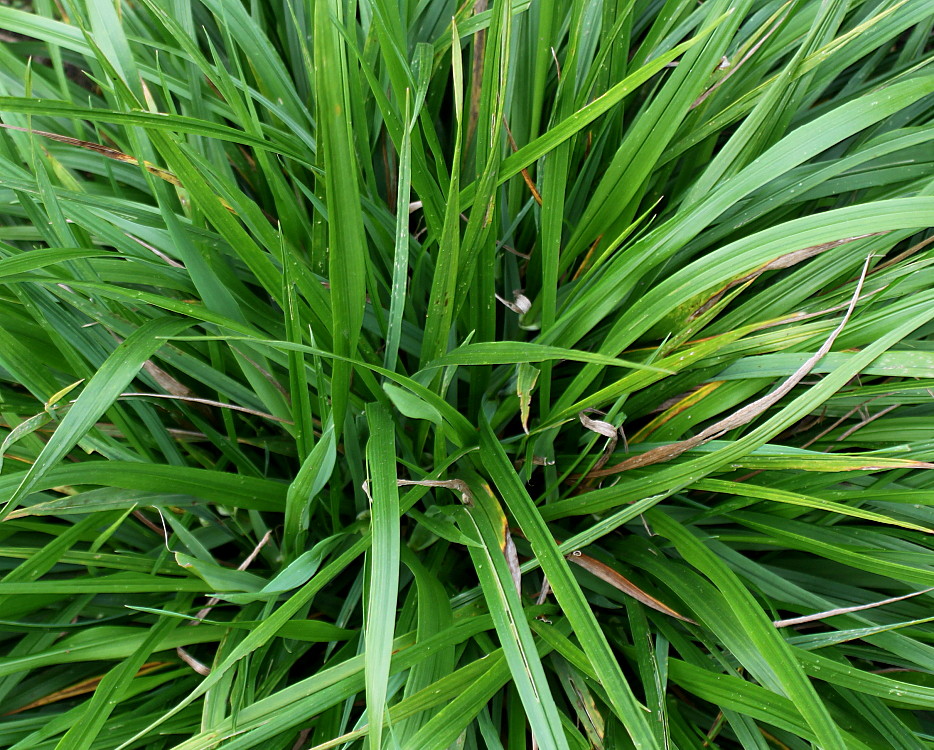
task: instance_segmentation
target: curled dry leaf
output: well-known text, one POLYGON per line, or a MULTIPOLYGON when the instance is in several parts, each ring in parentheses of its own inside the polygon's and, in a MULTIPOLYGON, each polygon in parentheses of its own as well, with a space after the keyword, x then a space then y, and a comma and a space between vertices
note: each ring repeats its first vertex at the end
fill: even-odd
POLYGON ((609 438, 613 439, 617 437, 617 428, 605 421, 591 419, 586 413, 595 411, 589 409, 583 411, 578 414, 580 420, 583 426, 587 429, 609 438))
POLYGON ((853 296, 840 324, 836 327, 818 351, 774 391, 738 410, 731 415, 715 423, 689 439, 658 447, 636 456, 631 457, 613 466, 589 472, 585 477, 594 478, 608 476, 632 469, 642 467, 676 458, 686 451, 718 438, 728 431, 745 425, 770 408, 794 388, 830 350, 834 342, 849 320, 859 298, 872 256, 870 254, 865 262, 853 296))
POLYGON ((617 443, 619 431, 611 424, 605 421, 592 419, 586 415, 588 411, 593 412, 597 410, 588 409, 579 413, 579 419, 584 427, 603 436, 607 437, 609 441, 605 447, 603 453, 595 465, 593 470, 599 470, 605 465, 615 450, 617 443))
MULTIPOLYGON (((473 495, 467 483, 462 480, 456 479, 449 480, 397 480, 397 486, 414 486, 437 487, 447 488, 460 494, 462 504, 469 506, 473 506, 473 495)), ((366 492, 368 485, 365 481, 364 486, 366 492)), ((369 497, 368 490, 366 495, 369 497)))
POLYGON ((536 598, 536 604, 539 605, 544 604, 551 591, 550 581, 544 576, 541 588, 536 598))
POLYGON ((513 301, 510 301, 495 293, 496 299, 512 311, 520 315, 526 314, 531 308, 531 301, 523 294, 521 289, 513 290, 513 301))

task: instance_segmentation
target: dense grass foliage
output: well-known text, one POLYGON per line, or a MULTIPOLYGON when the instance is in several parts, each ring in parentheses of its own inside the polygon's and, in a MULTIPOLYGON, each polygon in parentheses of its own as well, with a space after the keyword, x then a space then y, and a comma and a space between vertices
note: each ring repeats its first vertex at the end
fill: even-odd
POLYGON ((484 0, 37 0, 0 3, 0 747, 22 750, 384 747, 913 750, 934 746, 934 553, 929 536, 934 518, 934 82, 931 3, 919 0, 484 0))

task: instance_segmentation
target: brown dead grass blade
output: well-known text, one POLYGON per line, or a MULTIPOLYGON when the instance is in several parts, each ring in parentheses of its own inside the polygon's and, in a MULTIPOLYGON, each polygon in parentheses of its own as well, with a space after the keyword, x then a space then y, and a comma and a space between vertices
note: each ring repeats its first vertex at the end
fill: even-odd
MULTIPOLYGON (((604 414, 594 409, 586 409, 577 414, 582 425, 589 430, 608 438, 608 440, 602 454, 592 469, 594 471, 601 469, 608 461, 615 450, 620 432, 611 424, 605 421, 592 419, 586 414, 589 412, 604 414)), ((626 452, 628 452, 628 443, 623 442, 626 448, 626 452)))
MULTIPOLYGON (((542 199, 538 190, 527 169, 528 168, 524 168, 519 171, 526 185, 529 189, 534 199, 540 207, 542 204, 542 199)), ((508 122, 504 116, 503 122, 511 149, 514 153, 518 151, 518 146, 509 127, 508 122)))
MULTIPOLYGON (((481 85, 485 58, 487 29, 481 29, 474 37, 469 115, 467 133, 465 143, 469 145, 475 134, 480 112, 481 85)), ((488 0, 476 0, 473 11, 474 16, 484 12, 488 9, 488 0)))
MULTIPOLYGON (((620 591, 652 609, 688 623, 697 624, 696 622, 669 607, 637 586, 611 567, 582 552, 576 550, 564 556, 569 561, 576 564, 620 591)), ((536 603, 542 603, 550 591, 550 585, 546 578, 536 603)), ((507 532, 524 537, 519 529, 511 526, 507 532)), ((561 541, 555 538, 555 543, 561 545, 561 541)))
POLYGON ((676 397, 669 402, 663 405, 662 413, 638 431, 630 440, 632 444, 643 442, 655 431, 679 414, 700 402, 723 384, 726 381, 715 381, 692 389, 683 396, 676 397))
POLYGON ((688 623, 697 624, 696 622, 682 615, 647 593, 612 568, 597 560, 578 551, 567 556, 568 560, 576 564, 617 589, 643 604, 657 611, 688 623))
POLYGON ((148 162, 141 162, 137 159, 117 149, 101 145, 93 142, 85 141, 62 135, 45 131, 31 129, 0 123, 0 127, 10 130, 18 131, 40 136, 62 143, 75 146, 89 150, 111 159, 136 166, 142 166, 154 175, 176 186, 181 186, 181 181, 172 173, 148 162))
MULTIPOLYGON (((9 716, 79 696, 94 692, 105 675, 101 675, 87 679, 38 699, 24 706, 2 714, 4 716, 9 716)), ((136 674, 136 678, 145 675, 171 665, 171 662, 154 661, 144 664, 136 674)))
MULTIPOLYGON (((95 152, 107 158, 124 163, 142 167, 155 176, 177 187, 182 187, 181 181, 174 174, 147 161, 141 161, 117 149, 51 132, 31 129, 0 123, 0 128, 22 132, 40 136, 58 142, 74 146, 95 152)), ((228 211, 235 212, 232 206, 219 196, 218 199, 228 211)))
POLYGON ((858 301, 872 256, 870 254, 865 262, 853 296, 841 321, 817 352, 775 390, 710 426, 691 438, 655 448, 644 453, 627 459, 613 466, 591 472, 586 475, 588 479, 608 476, 632 469, 674 459, 686 451, 697 447, 721 436, 728 431, 747 424, 770 408, 794 388, 830 350, 834 342, 847 323, 858 301))
POLYGON ((849 613, 873 608, 900 601, 931 592, 934 588, 928 588, 923 590, 866 604, 828 610, 794 618, 774 621, 773 624, 777 629, 802 624, 849 613))
POLYGON ((690 318, 695 319, 712 307, 730 290, 737 286, 751 282, 766 271, 778 270, 788 268, 832 249, 854 241, 884 234, 886 232, 876 232, 841 239, 801 249, 778 257, 766 263, 740 278, 732 280, 714 294, 702 305, 691 313, 690 318))
POLYGON ((162 394, 139 392, 124 392, 119 395, 120 398, 149 398, 180 401, 236 411, 244 413, 285 424, 293 424, 290 420, 282 418, 256 410, 236 405, 198 397, 167 394, 162 394))

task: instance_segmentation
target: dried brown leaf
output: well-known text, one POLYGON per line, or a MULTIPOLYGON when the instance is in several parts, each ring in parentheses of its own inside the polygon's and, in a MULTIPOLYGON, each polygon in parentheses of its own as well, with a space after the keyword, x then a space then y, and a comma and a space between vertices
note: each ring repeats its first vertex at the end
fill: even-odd
MULTIPOLYGON (((481 101, 481 83, 483 79, 483 73, 486 45, 486 29, 482 29, 475 34, 473 51, 469 117, 465 144, 471 144, 479 119, 481 101)), ((489 0, 475 0, 473 12, 475 16, 487 10, 489 0)))
POLYGON ((587 414, 588 411, 594 411, 589 409, 583 411, 578 414, 580 421, 585 428, 589 430, 611 439, 616 439, 618 434, 616 427, 605 421, 591 419, 587 414))
POLYGON ((497 300, 513 312, 520 315, 526 314, 531 308, 531 301, 523 293, 522 289, 513 290, 513 298, 512 302, 497 294, 494 295, 497 300))
MULTIPOLYGON (((28 133, 40 136, 62 143, 75 146, 92 151, 113 160, 137 166, 141 166, 158 178, 178 187, 183 187, 180 179, 169 171, 154 165, 146 161, 141 161, 117 149, 99 144, 45 131, 36 130, 0 123, 0 127, 11 130, 28 133)), ((234 212, 234 208, 220 197, 218 199, 228 211, 234 212)))
MULTIPOLYGON (((48 705, 56 702, 73 698, 85 694, 92 693, 97 689, 105 675, 102 675, 87 679, 38 699, 24 706, 1 715, 8 716, 48 705)), ((171 662, 154 661, 143 664, 137 673, 136 678, 145 675, 171 665, 171 662)))
MULTIPOLYGON (((523 167, 520 171, 522 177, 526 185, 529 189, 533 197, 540 207, 542 204, 542 199, 538 190, 527 169, 523 167)), ((504 115, 503 122, 511 148, 514 153, 518 151, 518 146, 509 127, 508 122, 504 115)))
POLYGON ((154 379, 159 386, 173 396, 186 398, 194 396, 194 392, 167 372, 153 363, 152 360, 147 360, 143 365, 143 369, 154 379))
POLYGON ((740 278, 731 280, 713 295, 698 308, 691 313, 690 319, 695 319, 713 306, 730 290, 737 286, 751 282, 766 271, 777 270, 788 268, 832 249, 854 241, 884 234, 886 232, 876 232, 850 237, 800 249, 773 259, 740 278))
POLYGON ((629 458, 613 466, 588 473, 586 478, 593 478, 613 475, 630 469, 642 467, 673 459, 685 452, 717 438, 730 430, 743 426, 770 408, 794 388, 830 350, 834 342, 849 320, 859 298, 872 256, 870 254, 866 260, 854 294, 841 322, 833 331, 816 353, 775 390, 710 426, 691 438, 656 448, 639 455, 629 458))
POLYGON ((292 424, 292 421, 259 411, 235 405, 203 398, 174 395, 137 392, 126 392, 120 394, 120 398, 131 397, 140 397, 173 400, 181 401, 227 409, 249 414, 285 424, 292 424))
POLYGON ((566 556, 568 560, 576 564, 612 586, 643 604, 655 610, 685 622, 696 624, 696 622, 682 615, 647 593, 612 568, 597 560, 580 552, 576 552, 566 556))
POLYGON ((467 483, 462 480, 455 479, 449 480, 397 480, 397 486, 414 486, 437 487, 446 488, 459 493, 463 504, 469 506, 473 506, 473 495, 467 483))
POLYGON ((890 598, 866 604, 849 607, 837 608, 794 618, 774 621, 773 624, 776 628, 780 628, 798 625, 844 614, 869 609, 900 601, 934 591, 934 588, 928 588, 921 591, 913 592, 909 594, 890 598))

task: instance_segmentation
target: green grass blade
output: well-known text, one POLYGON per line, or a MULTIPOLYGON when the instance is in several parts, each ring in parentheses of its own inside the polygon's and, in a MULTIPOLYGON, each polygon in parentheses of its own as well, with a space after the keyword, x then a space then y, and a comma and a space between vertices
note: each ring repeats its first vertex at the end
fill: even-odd
POLYGON ((380 404, 371 404, 367 409, 370 437, 367 446, 367 462, 370 485, 372 529, 372 559, 366 613, 366 685, 368 720, 374 726, 369 736, 370 747, 381 748, 383 720, 386 704, 392 643, 394 634, 392 614, 395 610, 399 580, 400 538, 398 489, 396 484, 394 427, 388 410, 380 404))

